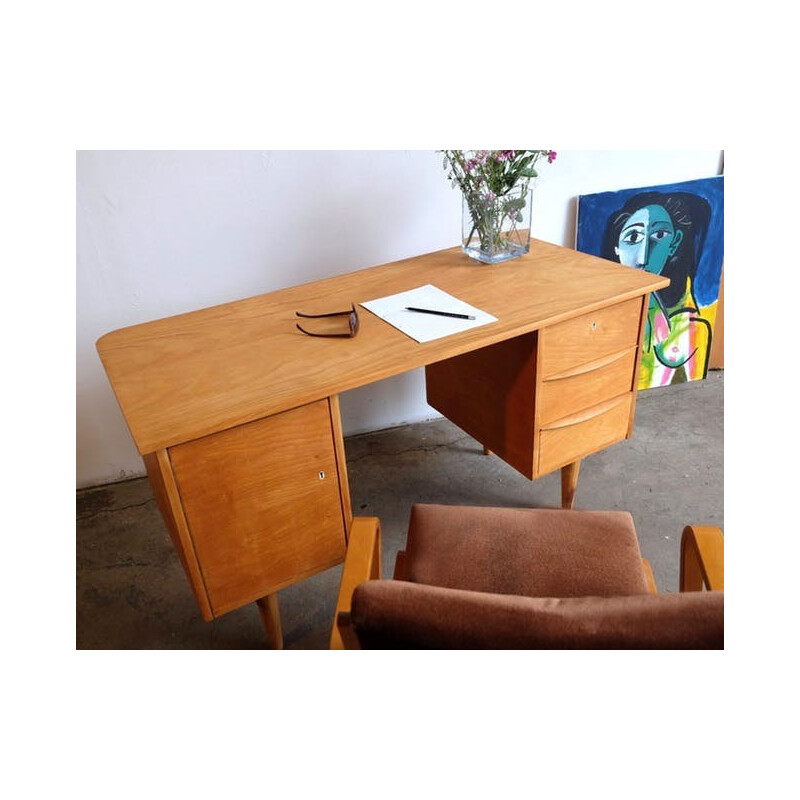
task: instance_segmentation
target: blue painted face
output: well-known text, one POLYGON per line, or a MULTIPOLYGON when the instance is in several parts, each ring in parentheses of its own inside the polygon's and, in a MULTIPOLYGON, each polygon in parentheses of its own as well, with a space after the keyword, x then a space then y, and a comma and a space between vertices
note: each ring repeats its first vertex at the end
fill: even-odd
POLYGON ((669 258, 676 252, 683 237, 682 231, 675 229, 667 211, 661 205, 649 205, 635 211, 623 226, 615 251, 621 263, 656 274, 660 274, 669 258))

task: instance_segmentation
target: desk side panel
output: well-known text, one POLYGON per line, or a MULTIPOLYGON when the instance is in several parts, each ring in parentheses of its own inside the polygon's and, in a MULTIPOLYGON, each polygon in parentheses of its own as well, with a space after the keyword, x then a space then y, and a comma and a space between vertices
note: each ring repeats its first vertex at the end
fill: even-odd
POLYGON ((536 334, 535 332, 426 366, 426 386, 427 402, 454 423, 528 478, 533 478, 533 410, 536 363, 536 334))
POLYGON ((143 458, 154 496, 181 564, 187 576, 204 620, 209 622, 214 616, 212 610, 183 509, 172 469, 167 452, 163 450, 155 453, 146 454, 143 458))
POLYGON ((341 501, 341 507, 345 534, 349 542, 349 535, 353 520, 352 508, 347 470, 346 457, 339 399, 338 395, 333 395, 329 399, 331 425, 337 468, 341 501))
POLYGON ((639 375, 641 369, 641 365, 649 306, 650 294, 648 293, 641 298, 639 332, 634 369, 632 379, 632 398, 630 415, 626 438, 630 438, 633 432, 638 391, 639 375))

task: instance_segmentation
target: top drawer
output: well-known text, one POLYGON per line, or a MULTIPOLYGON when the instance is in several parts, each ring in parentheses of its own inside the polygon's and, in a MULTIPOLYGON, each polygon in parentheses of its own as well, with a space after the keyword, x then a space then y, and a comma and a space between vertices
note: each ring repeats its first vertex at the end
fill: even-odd
POLYGON ((638 297, 543 329, 539 333, 540 340, 539 363, 543 378, 549 378, 573 367, 611 354, 637 344, 639 335, 642 303, 642 298, 638 297))

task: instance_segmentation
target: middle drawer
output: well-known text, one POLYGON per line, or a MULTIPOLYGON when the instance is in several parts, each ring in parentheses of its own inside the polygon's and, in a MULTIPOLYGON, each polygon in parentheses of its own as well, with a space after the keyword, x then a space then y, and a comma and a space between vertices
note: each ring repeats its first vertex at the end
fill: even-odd
POLYGON ((631 391, 638 347, 632 347, 627 349, 576 367, 543 380, 540 387, 538 404, 540 416, 540 424, 544 425, 606 400, 631 391))

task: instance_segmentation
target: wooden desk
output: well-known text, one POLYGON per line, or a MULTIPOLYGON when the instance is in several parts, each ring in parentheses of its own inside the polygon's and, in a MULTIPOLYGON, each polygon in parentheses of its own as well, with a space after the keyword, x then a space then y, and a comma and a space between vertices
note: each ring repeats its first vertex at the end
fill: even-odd
POLYGON ((97 349, 138 450, 142 456, 157 500, 205 621, 257 601, 268 633, 277 647, 281 638, 276 593, 282 588, 343 561, 352 518, 338 401, 339 393, 425 365, 428 403, 531 479, 562 468, 562 506, 571 507, 581 458, 632 434, 639 356, 650 291, 667 286, 669 280, 533 239, 529 255, 495 266, 480 265, 454 248, 115 331, 98 339, 97 349), (335 310, 430 283, 497 317, 498 322, 421 345, 360 307, 361 332, 353 339, 308 338, 295 329, 295 310, 311 313, 335 310))

